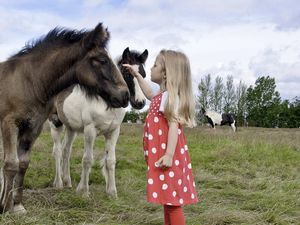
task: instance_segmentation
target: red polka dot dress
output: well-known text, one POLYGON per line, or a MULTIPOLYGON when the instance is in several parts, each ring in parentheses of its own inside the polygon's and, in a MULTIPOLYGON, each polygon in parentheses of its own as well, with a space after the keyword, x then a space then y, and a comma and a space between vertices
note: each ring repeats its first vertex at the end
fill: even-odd
POLYGON ((159 110, 162 100, 163 92, 153 97, 149 108, 149 112, 144 125, 144 135, 143 142, 145 159, 148 165, 147 180, 147 201, 158 204, 179 206, 183 205, 192 204, 198 202, 197 193, 195 189, 195 184, 192 173, 192 167, 184 134, 181 125, 178 129, 178 140, 175 152, 173 158, 172 166, 166 170, 162 170, 156 163, 165 153, 167 145, 168 135, 168 123, 162 112, 159 110))

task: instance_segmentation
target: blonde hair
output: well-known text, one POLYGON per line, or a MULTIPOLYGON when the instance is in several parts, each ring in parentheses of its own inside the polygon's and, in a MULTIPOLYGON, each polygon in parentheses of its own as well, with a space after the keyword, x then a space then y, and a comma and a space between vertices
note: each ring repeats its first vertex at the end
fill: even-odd
POLYGON ((176 121, 184 125, 191 127, 195 126, 195 105, 194 96, 192 90, 192 86, 190 65, 189 60, 185 54, 181 52, 170 50, 161 50, 158 56, 162 59, 162 71, 164 79, 162 86, 162 88, 168 91, 168 98, 165 106, 164 113, 166 118, 170 121, 176 121))

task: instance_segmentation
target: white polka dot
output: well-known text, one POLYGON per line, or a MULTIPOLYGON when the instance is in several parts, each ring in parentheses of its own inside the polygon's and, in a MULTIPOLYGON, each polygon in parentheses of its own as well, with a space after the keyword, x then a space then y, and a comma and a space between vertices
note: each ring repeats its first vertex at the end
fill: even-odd
POLYGON ((179 164, 179 160, 175 160, 175 165, 178 166, 179 164))
POLYGON ((185 144, 184 148, 187 152, 188 149, 188 146, 186 145, 185 144))
POLYGON ((172 205, 172 203, 168 203, 165 205, 172 205))
POLYGON ((185 168, 183 168, 183 173, 185 173, 185 168))
POLYGON ((149 141, 150 140, 154 139, 153 138, 153 137, 150 133, 148 136, 149 141))
POLYGON ((188 165, 187 165, 190 170, 192 167, 190 162, 188 165))
POLYGON ((193 182, 193 187, 195 187, 195 182, 193 182))
POLYGON ((161 137, 162 133, 162 130, 160 129, 158 131, 158 133, 161 137))
POLYGON ((159 177, 159 178, 162 182, 164 179, 164 174, 161 174, 159 177))
POLYGON ((179 203, 182 204, 183 204, 183 199, 179 199, 179 203))
POLYGON ((169 177, 172 177, 170 178, 174 177, 174 172, 172 171, 169 172, 169 177))
POLYGON ((177 193, 175 192, 177 191, 173 191, 172 195, 174 196, 172 197, 175 197, 177 193))
POLYGON ((183 189, 184 192, 187 192, 187 188, 186 185, 183 189))
POLYGON ((178 135, 182 134, 181 133, 181 129, 178 129, 178 135))
POLYGON ((150 167, 148 165, 147 169, 149 172, 150 167))
POLYGON ((157 151, 155 147, 153 149, 152 147, 152 152, 154 155, 157 151))
POLYGON ((148 180, 148 184, 152 185, 153 183, 153 179, 149 178, 148 180))
POLYGON ((150 126, 148 122, 147 125, 148 128, 150 126))
POLYGON ((148 150, 145 150, 144 153, 145 156, 148 156, 148 150))
POLYGON ((187 176, 187 180, 190 180, 190 178, 188 174, 187 176))
MULTIPOLYGON (((184 154, 184 150, 185 149, 181 148, 181 154, 184 154)), ((150 139, 149 138, 149 140, 150 140, 150 139)))
POLYGON ((191 199, 194 199, 195 197, 195 195, 193 194, 191 194, 191 199))
POLYGON ((178 181, 178 185, 181 185, 182 184, 182 180, 180 178, 178 181))
POLYGON ((152 196, 154 197, 152 198, 157 198, 157 196, 158 196, 156 192, 153 192, 152 196))
POLYGON ((162 149, 166 149, 166 144, 164 143, 162 143, 161 146, 162 149))
POLYGON ((159 168, 157 167, 159 167, 159 163, 156 162, 154 163, 155 167, 159 168))
POLYGON ((162 186, 162 190, 166 190, 168 187, 168 185, 167 184, 163 184, 162 186))
POLYGON ((148 133, 146 131, 144 136, 147 137, 148 137, 148 133))

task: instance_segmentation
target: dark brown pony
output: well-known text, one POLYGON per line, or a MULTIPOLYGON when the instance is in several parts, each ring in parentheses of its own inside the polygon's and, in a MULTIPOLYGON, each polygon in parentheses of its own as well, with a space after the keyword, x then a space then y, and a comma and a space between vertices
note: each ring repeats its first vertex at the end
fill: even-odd
POLYGON ((1 212, 26 212, 22 204, 23 183, 25 174, 29 164, 31 148, 41 131, 43 124, 47 119, 53 107, 53 97, 61 91, 75 84, 80 84, 85 90, 88 96, 92 98, 100 95, 105 101, 109 107, 124 107, 128 106, 129 94, 127 86, 120 72, 109 56, 106 47, 109 37, 109 33, 100 23, 91 31, 80 31, 57 28, 51 31, 44 37, 24 47, 21 51, 4 62, 0 64, 0 121, 3 139, 4 159, 4 164, 1 170, 0 208, 1 212))

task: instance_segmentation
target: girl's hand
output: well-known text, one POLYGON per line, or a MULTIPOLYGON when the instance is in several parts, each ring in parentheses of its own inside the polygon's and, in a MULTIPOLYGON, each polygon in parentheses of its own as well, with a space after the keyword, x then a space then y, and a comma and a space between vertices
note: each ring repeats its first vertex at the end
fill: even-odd
POLYGON ((137 77, 139 74, 139 69, 137 65, 123 64, 121 65, 126 68, 130 73, 132 75, 135 77, 137 77))
POLYGON ((166 169, 172 166, 173 158, 171 155, 167 154, 166 154, 160 158, 156 163, 158 165, 163 169, 166 169))

